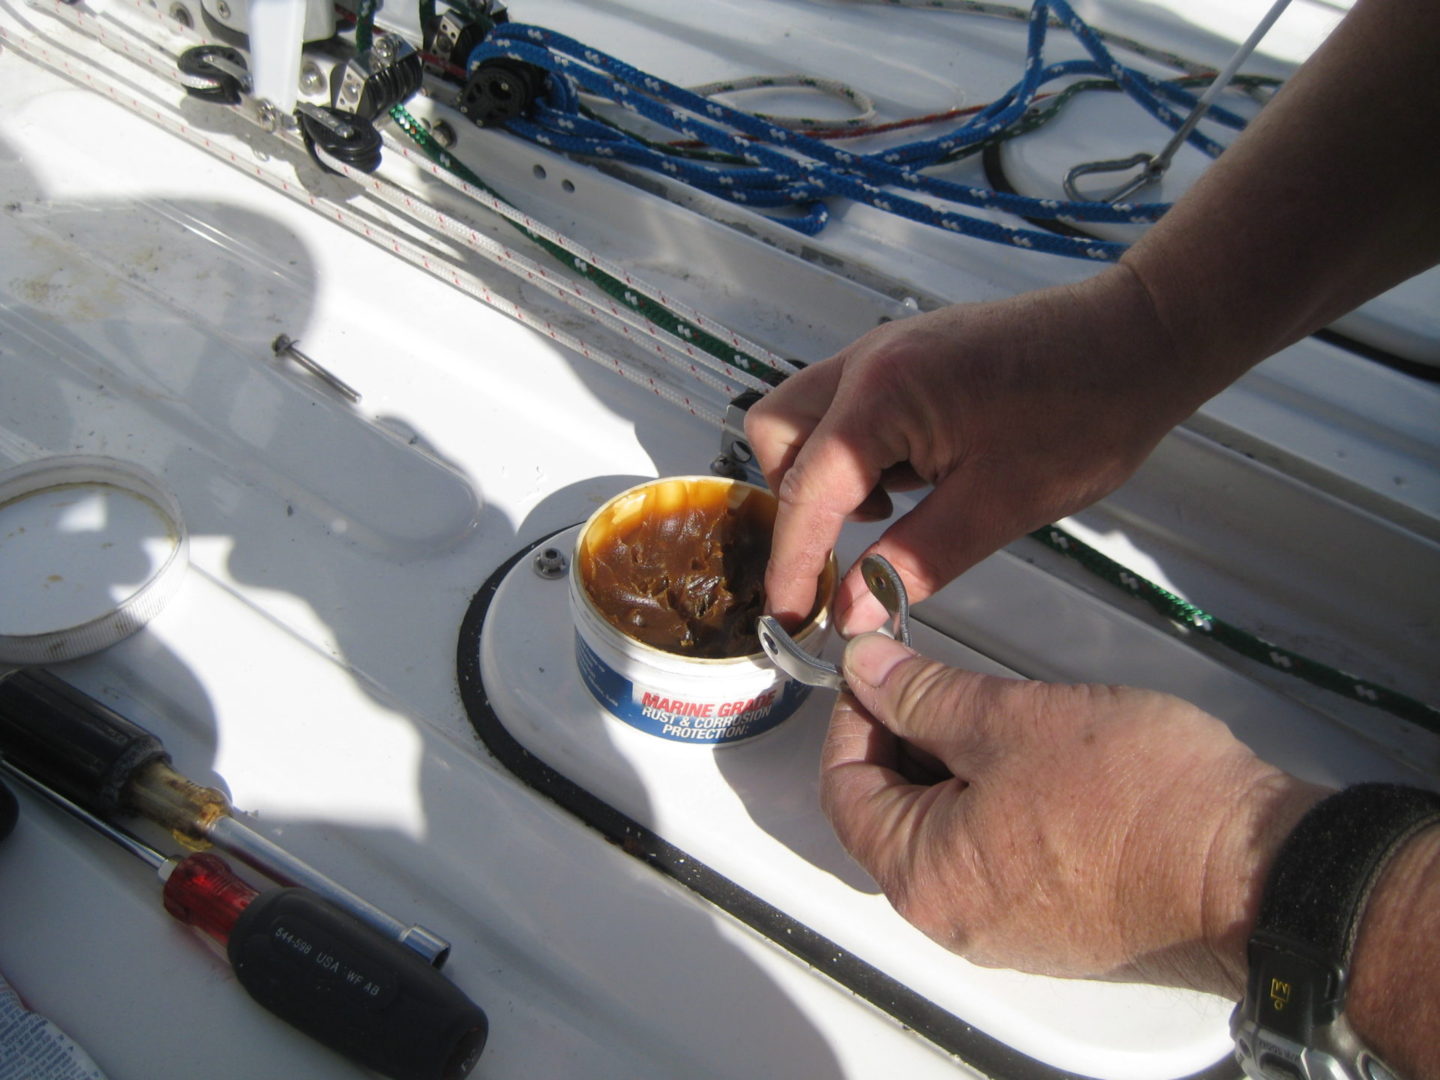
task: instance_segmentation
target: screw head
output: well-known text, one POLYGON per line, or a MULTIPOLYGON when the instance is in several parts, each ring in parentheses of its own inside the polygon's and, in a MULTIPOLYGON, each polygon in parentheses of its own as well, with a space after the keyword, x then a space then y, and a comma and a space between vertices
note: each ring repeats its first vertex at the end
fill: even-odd
POLYGON ((325 87, 325 80, 323 72, 313 60, 307 60, 302 68, 300 76, 300 89, 307 94, 315 94, 321 92, 325 87))

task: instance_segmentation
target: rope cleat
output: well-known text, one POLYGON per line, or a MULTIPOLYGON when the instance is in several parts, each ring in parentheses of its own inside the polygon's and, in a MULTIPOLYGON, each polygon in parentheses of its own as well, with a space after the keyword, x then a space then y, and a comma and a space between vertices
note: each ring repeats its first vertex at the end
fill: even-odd
POLYGON ((484 126, 520 117, 527 114, 531 104, 543 88, 546 72, 539 66, 504 57, 493 57, 480 63, 470 74, 457 102, 458 110, 478 125, 484 126))
POLYGON ((407 42, 393 34, 378 38, 370 50, 335 67, 331 74, 331 108, 369 120, 410 99, 421 88, 424 72, 420 54, 407 42))

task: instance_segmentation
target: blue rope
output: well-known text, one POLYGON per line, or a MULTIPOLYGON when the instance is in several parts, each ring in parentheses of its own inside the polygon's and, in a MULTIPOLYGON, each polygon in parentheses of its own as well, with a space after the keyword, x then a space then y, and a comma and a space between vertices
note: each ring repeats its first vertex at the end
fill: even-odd
MULTIPOLYGON (((1169 204, 1136 204, 1038 199, 945 180, 919 172, 952 152, 1001 133, 1024 117, 1043 85, 1058 78, 1099 75, 1112 78, 1149 113, 1174 130, 1197 99, 1189 91, 1121 65, 1064 0, 1036 0, 1030 14, 1024 75, 1016 85, 954 131, 875 154, 856 154, 700 96, 547 28, 511 23, 498 24, 468 58, 471 72, 487 59, 502 57, 538 66, 552 74, 530 117, 506 121, 513 133, 562 152, 626 162, 664 173, 727 201, 762 209, 787 208, 791 212, 773 219, 808 235, 819 232, 830 219, 823 199, 839 196, 936 227, 985 240, 1069 256, 1108 261, 1120 257, 1125 243, 1060 235, 960 213, 912 198, 911 194, 1026 218, 1135 224, 1155 221, 1169 204), (664 152, 581 113, 579 95, 582 90, 614 101, 649 121, 744 160, 748 168, 698 162, 664 152), (1051 7, 1091 57, 1045 65, 1043 51, 1051 7), (1176 113, 1165 101, 1186 108, 1176 113)), ((1224 148, 1196 130, 1188 140, 1212 157, 1224 148)), ((1209 114, 1228 127, 1244 127, 1243 119, 1214 107, 1209 114)))

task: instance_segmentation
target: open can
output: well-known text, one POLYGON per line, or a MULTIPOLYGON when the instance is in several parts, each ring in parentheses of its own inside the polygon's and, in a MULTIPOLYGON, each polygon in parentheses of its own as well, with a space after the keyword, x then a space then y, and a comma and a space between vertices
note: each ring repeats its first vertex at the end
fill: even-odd
MULTIPOLYGON (((777 503, 772 493, 749 483, 711 476, 689 476, 653 480, 620 493, 598 509, 580 529, 570 564, 569 585, 577 664, 585 686, 598 703, 623 722, 664 740, 712 745, 735 743, 770 731, 796 711, 812 689, 772 665, 753 636, 777 503), (743 582, 727 580, 718 584, 725 601, 735 600, 729 631, 741 655, 701 655, 717 647, 709 625, 692 630, 687 620, 697 610, 715 614, 707 602, 716 596, 715 569, 697 555, 723 556, 724 570, 734 572, 731 561, 748 562, 743 582), (678 628, 675 642, 665 641, 660 623, 678 628)), ((794 637, 807 651, 818 652, 828 636, 837 570, 833 554, 820 581, 815 606, 794 637)))

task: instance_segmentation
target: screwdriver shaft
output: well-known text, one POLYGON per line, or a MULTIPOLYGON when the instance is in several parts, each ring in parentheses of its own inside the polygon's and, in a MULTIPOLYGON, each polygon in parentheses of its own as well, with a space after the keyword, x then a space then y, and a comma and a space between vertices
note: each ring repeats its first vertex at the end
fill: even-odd
POLYGON ((0 755, 0 771, 19 782, 28 789, 46 799, 78 820, 90 826, 159 872, 170 859, 129 832, 105 821, 17 767, 0 755))
POLYGON ((436 967, 443 965, 450 951, 450 944, 423 926, 405 923, 345 888, 232 816, 220 816, 208 824, 205 835, 213 844, 283 884, 302 885, 391 938, 406 946, 436 967))

